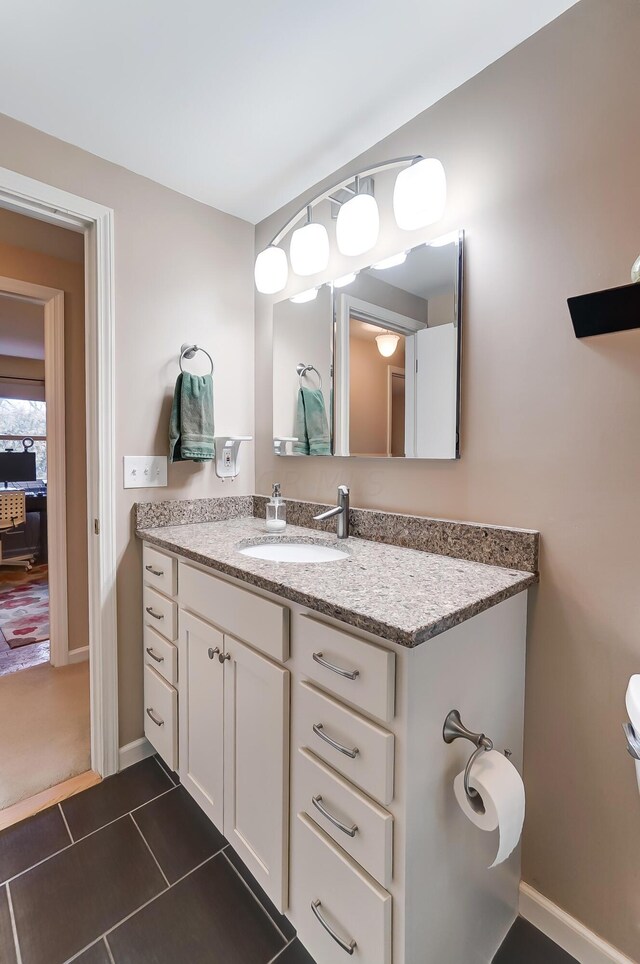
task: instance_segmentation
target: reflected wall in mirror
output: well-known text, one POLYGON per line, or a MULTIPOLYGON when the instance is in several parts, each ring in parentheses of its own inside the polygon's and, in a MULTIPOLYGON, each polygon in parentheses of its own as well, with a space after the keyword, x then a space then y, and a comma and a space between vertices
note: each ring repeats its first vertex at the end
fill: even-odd
POLYGON ((314 300, 301 304, 288 301, 274 305, 274 450, 279 454, 330 454, 370 458, 453 459, 459 457, 460 337, 463 245, 463 232, 456 232, 428 244, 423 244, 361 271, 346 285, 321 286, 314 300))

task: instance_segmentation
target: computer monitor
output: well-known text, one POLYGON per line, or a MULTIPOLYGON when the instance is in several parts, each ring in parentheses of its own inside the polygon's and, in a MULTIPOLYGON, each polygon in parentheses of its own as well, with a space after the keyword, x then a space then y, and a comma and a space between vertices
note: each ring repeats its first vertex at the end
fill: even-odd
POLYGON ((36 480, 36 456, 34 452, 25 452, 0 452, 0 483, 15 482, 23 482, 36 480))

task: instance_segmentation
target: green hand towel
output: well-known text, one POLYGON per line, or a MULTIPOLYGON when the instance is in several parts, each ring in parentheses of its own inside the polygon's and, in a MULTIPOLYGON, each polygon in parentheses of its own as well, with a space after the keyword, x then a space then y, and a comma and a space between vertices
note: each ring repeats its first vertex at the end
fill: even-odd
POLYGON ((182 372, 177 378, 170 418, 169 435, 169 457, 171 462, 188 460, 203 462, 211 460, 215 457, 213 397, 213 380, 211 375, 200 376, 182 372))
POLYGON ((328 423, 322 389, 312 389, 301 387, 298 394, 295 431, 298 441, 293 444, 293 452, 297 454, 314 455, 331 455, 328 423))

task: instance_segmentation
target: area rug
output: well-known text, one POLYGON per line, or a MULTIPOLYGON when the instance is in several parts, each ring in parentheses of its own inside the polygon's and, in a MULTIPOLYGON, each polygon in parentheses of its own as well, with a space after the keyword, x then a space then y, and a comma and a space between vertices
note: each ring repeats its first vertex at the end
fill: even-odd
POLYGON ((0 678, 0 810, 85 771, 90 768, 89 661, 57 668, 42 665, 0 678))
POLYGON ((0 631, 10 648, 15 648, 49 639, 49 599, 47 565, 41 565, 28 572, 13 573, 3 572, 0 578, 0 631))

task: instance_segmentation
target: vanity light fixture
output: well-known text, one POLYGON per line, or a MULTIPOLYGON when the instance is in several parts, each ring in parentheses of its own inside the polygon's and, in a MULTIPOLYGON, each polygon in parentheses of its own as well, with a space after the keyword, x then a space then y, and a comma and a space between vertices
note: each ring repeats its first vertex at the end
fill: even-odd
POLYGON ((393 202, 394 213, 398 226, 405 230, 413 230, 433 224, 442 218, 446 201, 446 178, 444 168, 441 162, 434 158, 421 158, 399 173, 394 187, 393 202))
POLYGON ((290 247, 291 264, 295 273, 303 277, 324 271, 328 265, 330 252, 327 232, 323 225, 312 221, 312 208, 326 199, 331 201, 333 215, 337 209, 336 240, 339 251, 345 256, 359 256, 372 248, 377 242, 381 217, 373 192, 373 174, 396 168, 402 168, 396 179, 393 198, 394 213, 399 228, 413 230, 433 223, 442 217, 446 199, 446 179, 444 169, 439 159, 410 155, 381 162, 356 172, 307 200, 273 237, 269 245, 256 257, 255 278, 257 290, 265 294, 276 294, 285 288, 288 276, 287 256, 279 245, 305 214, 307 223, 293 232, 290 247))
POLYGON ((391 256, 372 265, 372 269, 377 270, 385 270, 403 264, 406 260, 407 254, 406 252, 402 252, 396 255, 391 256))
POLYGON ((307 276, 316 274, 325 270, 328 266, 330 250, 328 233, 324 225, 312 221, 312 208, 310 204, 307 208, 307 223, 294 231, 291 240, 289 254, 292 269, 298 276, 307 276))
POLYGON ((310 288, 294 296, 289 299, 292 303, 299 304, 307 303, 314 300, 317 296, 318 292, 318 288, 310 288))
POLYGON ((256 288, 263 294, 274 294, 283 290, 286 285, 288 277, 288 267, 287 258, 284 250, 272 244, 259 253, 256 259, 254 273, 256 288))
POLYGON ((393 355, 396 350, 399 340, 399 335, 386 331, 376 336, 375 339, 379 353, 384 357, 389 357, 393 355))
POLYGON ((338 213, 336 225, 336 239, 338 248, 341 254, 348 256, 359 256, 374 247, 378 239, 380 223, 378 205, 372 194, 360 193, 360 177, 355 177, 355 195, 341 205, 338 213))
POLYGON ((346 286, 352 283, 356 278, 356 272, 352 272, 338 278, 333 281, 333 286, 336 288, 341 288, 346 286))

